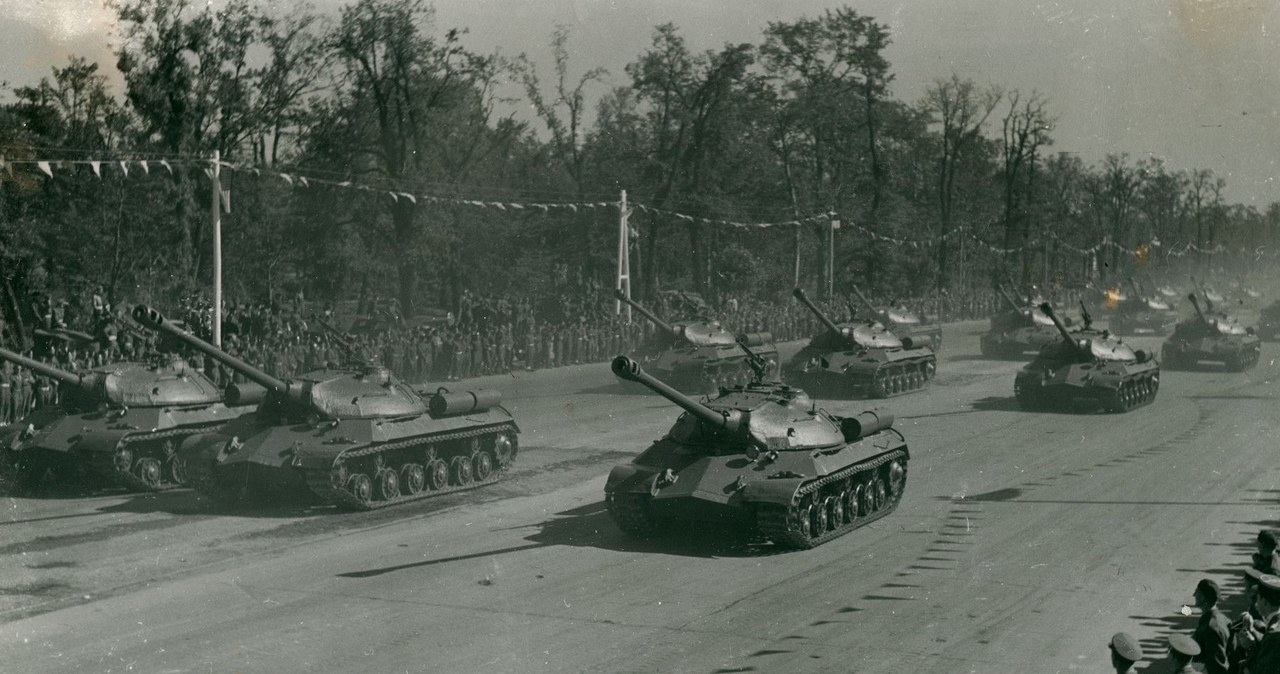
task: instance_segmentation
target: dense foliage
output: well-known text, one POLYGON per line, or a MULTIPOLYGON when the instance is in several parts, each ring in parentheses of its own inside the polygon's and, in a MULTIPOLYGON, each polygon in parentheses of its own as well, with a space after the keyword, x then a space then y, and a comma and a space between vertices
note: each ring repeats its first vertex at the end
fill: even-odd
POLYGON ((456 305, 463 292, 547 298, 613 284, 617 209, 476 209, 464 201, 531 203, 617 201, 621 190, 650 208, 633 212, 632 265, 643 297, 665 287, 768 296, 800 283, 825 287, 826 219, 799 227, 738 228, 701 221, 784 222, 830 211, 845 224, 836 234, 835 284, 855 282, 871 293, 921 296, 933 291, 988 286, 993 276, 1070 285, 1163 266, 1196 249, 1254 250, 1274 243, 1280 207, 1259 211, 1223 201, 1224 180, 1207 170, 1169 168, 1157 159, 1112 155, 1094 167, 1053 150, 1053 103, 1038 92, 1009 91, 952 74, 937 80, 918 102, 893 98, 888 27, 849 8, 765 27, 758 42, 694 53, 675 25, 656 26, 649 47, 626 66, 625 85, 607 88, 610 75, 595 67, 574 78, 568 32, 551 35, 554 72, 545 80, 526 57, 512 60, 469 52, 458 30, 442 30, 424 0, 359 0, 332 16, 235 0, 216 10, 187 0, 114 0, 122 31, 115 66, 124 75, 121 96, 112 95, 101 65, 74 58, 34 85, 18 87, 0 108, 0 154, 11 161, 0 175, 0 266, 11 298, 33 290, 73 294, 101 284, 113 300, 193 293, 209 287, 211 185, 198 162, 215 152, 242 169, 223 172, 235 206, 223 220, 228 297, 261 301, 281 292, 331 300, 395 295, 405 309, 456 305), (294 184, 277 178, 280 171, 380 188, 367 191, 294 184), (102 160, 103 165, 58 165, 51 176, 15 159, 102 160), (389 191, 436 195, 444 200, 431 203, 387 196, 389 191), (145 172, 118 162, 151 159, 145 172))

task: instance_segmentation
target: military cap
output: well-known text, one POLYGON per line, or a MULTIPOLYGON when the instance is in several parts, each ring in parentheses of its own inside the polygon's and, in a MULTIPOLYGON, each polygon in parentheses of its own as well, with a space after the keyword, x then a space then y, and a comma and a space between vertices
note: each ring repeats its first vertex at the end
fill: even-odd
POLYGON ((1197 589, 1200 593, 1216 603, 1221 594, 1219 585, 1214 580, 1205 578, 1198 582, 1197 589))
POLYGON ((1144 655, 1140 645, 1136 638, 1124 632, 1118 632, 1112 638, 1110 642, 1110 648, 1123 658, 1132 662, 1136 662, 1142 659, 1144 655))
POLYGON ((1273 575, 1264 573, 1259 575, 1258 582, 1261 587, 1276 593, 1280 593, 1280 577, 1273 575))
POLYGON ((1246 582, 1251 582, 1255 584, 1259 582, 1263 572, 1255 567, 1250 566, 1243 569, 1243 572, 1246 577, 1246 582))
POLYGON ((1200 644, 1196 644, 1196 640, 1184 634, 1175 634, 1169 638, 1169 649, 1182 654, 1190 658, 1200 655, 1200 644))
POLYGON ((1274 529, 1264 529, 1259 532, 1258 537, 1258 541, 1267 541, 1273 546, 1280 546, 1280 530, 1274 529))

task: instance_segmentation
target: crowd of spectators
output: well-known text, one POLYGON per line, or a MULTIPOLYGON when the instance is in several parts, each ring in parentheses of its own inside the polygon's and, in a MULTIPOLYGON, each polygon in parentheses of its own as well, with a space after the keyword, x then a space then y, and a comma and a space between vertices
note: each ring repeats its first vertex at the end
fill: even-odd
MULTIPOLYGON (((1280 671, 1280 529, 1263 529, 1258 534, 1250 566, 1241 572, 1242 590, 1237 603, 1238 616, 1233 620, 1223 611, 1227 601, 1220 583, 1208 578, 1201 579, 1191 592, 1195 609, 1185 605, 1181 611, 1185 617, 1200 612, 1192 633, 1173 633, 1161 647, 1166 653, 1167 666, 1157 671, 1182 672, 1203 672, 1207 674, 1273 674, 1280 671)), ((1135 672, 1136 665, 1148 657, 1139 640, 1126 632, 1118 632, 1107 643, 1114 671, 1120 674, 1135 672)))
MULTIPOLYGON (((333 305, 293 299, 268 303, 224 302, 222 330, 223 348, 231 354, 277 377, 357 360, 380 362, 403 380, 416 384, 440 383, 479 376, 605 361, 620 353, 633 353, 652 344, 658 328, 638 314, 616 313, 612 289, 590 286, 541 301, 463 293, 456 312, 404 320, 394 302, 371 298, 356 308, 357 317, 340 315, 333 305)), ((83 297, 57 301, 43 295, 31 298, 28 308, 32 323, 23 334, 0 319, 0 345, 75 374, 112 361, 153 359, 162 350, 174 350, 129 318, 130 304, 109 305, 100 287, 83 297)), ((775 300, 726 295, 713 307, 683 292, 662 292, 649 308, 666 320, 690 319, 700 314, 737 333, 768 332, 778 341, 804 339, 818 332, 819 323, 801 304, 782 296, 775 300)), ((0 424, 15 421, 37 406, 58 400, 56 382, 6 361, 0 364, 0 424)), ((948 321, 984 317, 999 308, 993 293, 967 293, 922 299, 873 298, 878 302, 906 307, 933 320, 948 321)), ((204 297, 187 297, 159 309, 207 341, 212 341, 213 304, 204 297)), ((244 378, 204 355, 180 347, 175 350, 221 386, 244 378)), ((819 302, 835 321, 848 320, 857 309, 845 300, 819 302)))

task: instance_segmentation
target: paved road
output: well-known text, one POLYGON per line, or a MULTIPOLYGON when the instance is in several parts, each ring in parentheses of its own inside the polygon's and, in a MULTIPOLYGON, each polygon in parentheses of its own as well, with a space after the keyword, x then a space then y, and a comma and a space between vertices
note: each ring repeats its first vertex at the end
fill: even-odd
MULTIPOLYGON (((1106 638, 1122 628, 1140 637, 1151 654, 1171 630, 1191 630, 1194 619, 1176 614, 1201 576, 1214 577, 1233 595, 1257 529, 1274 522, 1279 488, 1276 468, 1277 348, 1268 343, 1261 365, 1247 373, 1166 373, 1157 402, 1126 415, 1023 413, 1012 402, 1012 380, 1019 363, 977 359, 978 322, 948 326, 944 362, 931 389, 889 402, 912 449, 911 473, 904 501, 893 515, 812 551, 784 553, 698 528, 652 544, 632 541, 614 529, 600 502, 605 473, 660 435, 678 412, 661 399, 616 381, 602 364, 479 380, 504 389, 524 432, 517 472, 500 486, 384 511, 353 515, 282 507, 262 512, 221 512, 187 491, 148 496, 122 494, 10 500, 0 530, 0 669, 7 671, 191 671, 690 672, 1107 671, 1106 638)), ((860 410, 857 400, 823 403, 836 414, 860 410)))

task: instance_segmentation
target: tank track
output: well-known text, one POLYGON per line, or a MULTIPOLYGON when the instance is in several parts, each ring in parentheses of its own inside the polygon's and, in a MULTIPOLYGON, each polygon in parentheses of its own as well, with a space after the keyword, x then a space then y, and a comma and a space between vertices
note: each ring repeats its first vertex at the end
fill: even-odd
POLYGON ((923 357, 883 364, 877 367, 875 371, 868 376, 857 377, 860 385, 871 398, 887 398, 914 392, 922 389, 936 375, 936 357, 932 356, 923 357))
POLYGON ((124 436, 113 452, 94 451, 84 452, 91 470, 133 491, 160 491, 188 486, 182 463, 176 460, 175 450, 181 441, 189 437, 211 433, 220 429, 220 425, 199 429, 179 428, 143 433, 132 433, 124 436))
POLYGON ((1159 387, 1159 373, 1145 375, 1124 381, 1119 388, 1106 391, 1100 398, 1104 410, 1113 413, 1121 413, 1149 404, 1154 401, 1159 387))
POLYGON ((611 493, 606 495, 606 506, 609 514, 619 529, 630 535, 643 538, 654 536, 660 529, 660 524, 652 515, 648 508, 651 497, 645 494, 627 493, 611 493))
POLYGON ((329 470, 301 468, 308 489, 323 501, 348 510, 367 511, 479 487, 499 481, 510 467, 518 451, 518 438, 514 422, 500 424, 370 446, 339 454, 329 470), (385 458, 400 450, 411 450, 410 461, 403 461, 404 453, 388 462, 385 458), (499 448, 497 441, 499 435, 505 435, 511 444, 506 450, 499 448))
POLYGON ((759 535, 781 546, 797 549, 810 549, 880 519, 895 510, 900 501, 906 485, 908 454, 902 449, 897 449, 867 462, 852 465, 838 471, 803 484, 793 496, 791 504, 760 503, 755 506, 755 526, 759 535), (903 471, 894 485, 887 466, 896 460, 903 471))

